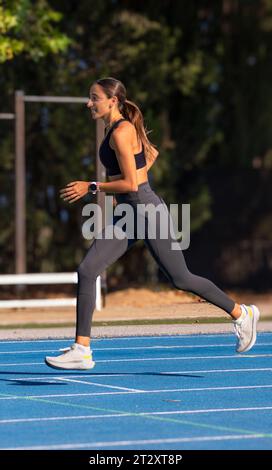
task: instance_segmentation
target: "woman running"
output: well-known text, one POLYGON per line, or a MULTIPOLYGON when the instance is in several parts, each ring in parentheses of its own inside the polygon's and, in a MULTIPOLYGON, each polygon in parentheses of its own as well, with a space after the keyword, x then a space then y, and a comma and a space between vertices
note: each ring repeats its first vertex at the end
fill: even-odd
MULTIPOLYGON (((91 115, 94 120, 103 119, 107 131, 99 150, 101 161, 107 170, 108 182, 75 181, 70 183, 60 191, 64 201, 75 202, 90 192, 94 194, 98 191, 115 194, 117 205, 128 204, 133 212, 134 220, 139 222, 135 215, 139 205, 153 204, 155 208, 163 205, 164 215, 170 220, 169 212, 162 198, 158 196, 150 186, 148 179, 148 172, 158 156, 157 148, 147 139, 142 113, 135 103, 126 99, 126 88, 119 80, 109 77, 96 80, 91 87, 87 106, 91 111, 91 115)), ((192 292, 224 310, 232 318, 237 339, 236 351, 242 353, 251 349, 256 340, 257 323, 260 315, 258 308, 254 305, 246 306, 237 304, 213 283, 209 280, 191 273, 187 267, 182 250, 173 249, 173 238, 169 231, 169 236, 163 238, 159 236, 157 218, 147 218, 143 215, 142 219, 146 222, 144 241, 159 266, 176 289, 192 292)), ((113 263, 120 258, 137 239, 136 231, 132 236, 121 230, 125 236, 121 237, 115 231, 112 237, 96 237, 78 268, 76 335, 75 343, 62 354, 55 357, 46 357, 45 361, 48 366, 60 369, 92 369, 95 365, 90 347, 90 340, 92 317, 96 302, 96 278, 113 263)), ((113 217, 113 227, 120 220, 117 216, 113 217)), ((104 228, 101 235, 105 235, 104 228)))

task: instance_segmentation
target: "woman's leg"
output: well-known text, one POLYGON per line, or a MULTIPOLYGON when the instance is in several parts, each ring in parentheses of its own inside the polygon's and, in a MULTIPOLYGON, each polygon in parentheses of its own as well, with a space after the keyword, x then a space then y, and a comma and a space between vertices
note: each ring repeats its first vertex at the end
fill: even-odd
POLYGON ((198 295, 209 302, 223 309, 229 314, 231 314, 235 308, 235 302, 229 297, 211 281, 203 277, 201 277, 191 273, 187 267, 182 250, 174 251, 171 248, 171 242, 166 240, 148 240, 146 243, 151 253, 154 257, 162 270, 174 286, 178 289, 191 292, 198 295))
POLYGON ((90 341, 90 335, 93 312, 95 308, 96 300, 96 278, 108 267, 121 257, 136 240, 134 239, 119 239, 115 236, 111 239, 103 238, 94 240, 86 255, 78 267, 77 304, 76 311, 77 315, 76 322, 76 342, 85 346, 88 346, 90 341))
MULTIPOLYGON (((181 249, 175 250, 172 249, 172 243, 176 241, 171 235, 170 230, 169 230, 167 239, 160 238, 159 223, 158 218, 155 225, 152 230, 155 238, 146 238, 145 243, 162 270, 173 285, 178 289, 191 292, 196 294, 215 305, 221 308, 228 313, 238 317, 240 313, 240 307, 228 296, 211 281, 203 277, 191 273, 188 268, 182 251, 181 249)), ((164 213, 168 224, 172 223, 172 220, 168 211, 167 206, 163 204, 165 212, 164 213)))
POLYGON ((259 309, 254 305, 247 306, 243 304, 241 306, 237 304, 212 282, 205 278, 192 274, 188 269, 181 249, 179 250, 172 250, 171 244, 173 240, 169 237, 168 239, 161 239, 158 237, 155 239, 148 238, 145 241, 149 249, 163 271, 175 287, 179 289, 192 292, 200 296, 215 305, 221 308, 231 315, 234 321, 234 327, 237 338, 236 349, 237 353, 243 353, 248 351, 254 346, 257 335, 257 326, 260 315, 259 309))
MULTIPOLYGON (((92 356, 92 352, 90 348, 90 336, 92 317, 95 306, 96 298, 96 277, 100 274, 111 264, 119 258, 137 239, 119 238, 115 236, 112 238, 96 238, 92 244, 83 260, 79 266, 78 271, 77 304, 76 338, 75 343, 62 354, 56 357, 46 357, 45 361, 48 366, 59 369, 80 370, 91 370, 95 365, 92 356)), ((103 236, 106 231, 103 230, 103 236)))

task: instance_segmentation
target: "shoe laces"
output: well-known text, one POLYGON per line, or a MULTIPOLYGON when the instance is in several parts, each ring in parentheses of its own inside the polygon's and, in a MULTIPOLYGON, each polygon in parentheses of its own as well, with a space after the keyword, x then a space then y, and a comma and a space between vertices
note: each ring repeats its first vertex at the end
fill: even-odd
POLYGON ((242 337, 242 334, 241 325, 234 324, 234 330, 235 334, 238 338, 239 339, 243 338, 242 337))
MULTIPOLYGON (((76 347, 75 343, 73 344, 69 347, 64 348, 60 348, 59 351, 63 352, 64 354, 69 352, 70 351, 75 349, 76 347)), ((92 354, 92 351, 89 352, 92 354)))
POLYGON ((246 319, 244 318, 241 324, 238 324, 234 323, 234 329, 235 333, 239 340, 243 340, 244 336, 243 323, 243 321, 246 319))
POLYGON ((72 350, 75 349, 75 345, 73 343, 70 347, 62 348, 61 348, 58 350, 64 353, 64 354, 67 353, 72 350))

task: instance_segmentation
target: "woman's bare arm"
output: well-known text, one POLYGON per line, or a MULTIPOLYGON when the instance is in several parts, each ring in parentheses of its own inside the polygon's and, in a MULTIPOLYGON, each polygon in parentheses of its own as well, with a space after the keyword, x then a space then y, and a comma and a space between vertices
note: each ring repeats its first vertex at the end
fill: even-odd
MULTIPOLYGON (((132 144, 133 142, 133 125, 127 122, 123 122, 112 134, 113 147, 121 170, 122 178, 109 182, 103 182, 99 183, 99 190, 112 193, 118 193, 136 191, 138 190, 136 167, 132 144)), ((88 192, 90 181, 75 181, 66 185, 66 187, 60 191, 62 198, 70 203, 74 202, 86 195, 88 192)))
POLYGON ((121 172, 122 178, 110 182, 102 183, 99 186, 102 191, 111 192, 122 192, 137 191, 138 189, 136 168, 136 164, 133 151, 133 133, 134 129, 132 124, 126 122, 119 126, 112 134, 112 146, 115 152, 121 172))

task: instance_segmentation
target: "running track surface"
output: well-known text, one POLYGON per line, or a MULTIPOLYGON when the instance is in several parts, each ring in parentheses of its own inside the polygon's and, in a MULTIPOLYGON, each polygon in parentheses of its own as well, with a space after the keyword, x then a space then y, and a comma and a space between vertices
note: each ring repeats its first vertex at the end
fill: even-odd
POLYGON ((70 345, 73 340, 0 341, 0 449, 114 449, 162 449, 166 450, 203 449, 272 449, 272 333, 261 333, 254 348, 243 356, 235 353, 235 337, 228 334, 213 335, 126 337, 94 339, 92 345, 96 367, 91 371, 60 371, 48 368, 44 363, 44 355, 59 355, 59 349, 70 345))

